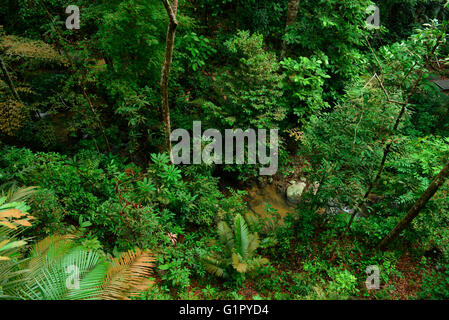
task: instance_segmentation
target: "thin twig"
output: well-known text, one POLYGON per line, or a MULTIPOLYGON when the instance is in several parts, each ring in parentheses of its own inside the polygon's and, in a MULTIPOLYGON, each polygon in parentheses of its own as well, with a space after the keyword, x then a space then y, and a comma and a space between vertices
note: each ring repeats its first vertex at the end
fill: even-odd
POLYGON ((363 35, 370 49, 370 50, 374 57, 379 67, 381 74, 385 73, 384 72, 379 60, 378 60, 377 56, 374 51, 368 39, 365 35, 363 35))
POLYGON ((387 91, 384 86, 382 81, 378 76, 376 73, 374 76, 378 81, 387 99, 387 101, 391 103, 403 105, 407 103, 404 102, 401 102, 390 99, 390 97, 387 91))

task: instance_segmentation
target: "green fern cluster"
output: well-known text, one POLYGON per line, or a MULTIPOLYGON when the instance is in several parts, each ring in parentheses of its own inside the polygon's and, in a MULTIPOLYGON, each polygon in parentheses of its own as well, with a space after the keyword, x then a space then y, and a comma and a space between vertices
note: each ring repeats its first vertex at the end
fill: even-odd
POLYGON ((255 232, 251 233, 245 220, 239 213, 234 219, 233 225, 229 225, 224 221, 219 221, 217 230, 219 241, 222 247, 222 252, 218 253, 214 252, 203 258, 203 263, 206 270, 210 273, 220 277, 228 278, 236 272, 242 274, 253 272, 268 262, 268 259, 258 256, 256 252, 260 245, 259 235, 255 232))

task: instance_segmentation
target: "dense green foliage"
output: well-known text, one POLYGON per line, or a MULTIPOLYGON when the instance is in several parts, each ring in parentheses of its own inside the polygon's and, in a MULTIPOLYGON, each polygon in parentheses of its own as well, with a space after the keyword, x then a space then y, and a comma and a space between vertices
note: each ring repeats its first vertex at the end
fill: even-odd
POLYGON ((165 60, 169 19, 162 1, 124 0, 77 1, 81 10, 80 29, 67 29, 65 8, 72 3, 64 0, 0 0, 0 55, 2 66, 0 81, 0 298, 13 299, 392 299, 449 299, 449 183, 445 182, 400 236, 384 252, 376 247, 423 194, 449 159, 449 95, 433 82, 449 78, 448 1, 438 0, 391 0, 379 2, 381 28, 366 28, 367 8, 376 3, 366 0, 300 0, 294 22, 286 26, 290 1, 179 0, 173 57, 168 84, 171 127, 192 131, 194 121, 201 120, 203 129, 279 129, 279 168, 274 176, 259 176, 258 165, 173 164, 164 144, 164 114, 160 84, 165 60), (258 211, 250 205, 255 190, 273 187, 281 193, 301 178, 306 184, 300 199, 284 213, 265 193, 258 211), (380 269, 380 288, 368 290, 365 284, 369 265, 380 269), (80 289, 67 288, 67 269, 74 265, 79 269, 80 289))

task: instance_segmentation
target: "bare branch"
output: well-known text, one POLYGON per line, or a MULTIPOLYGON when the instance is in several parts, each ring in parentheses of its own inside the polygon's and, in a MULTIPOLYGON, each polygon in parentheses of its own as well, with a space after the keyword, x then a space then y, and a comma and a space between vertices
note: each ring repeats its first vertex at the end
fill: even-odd
POLYGON ((364 37, 370 49, 370 50, 374 57, 379 67, 381 73, 383 74, 384 72, 379 60, 378 60, 377 56, 374 51, 367 37, 364 34, 364 37))
POLYGON ((389 95, 387 91, 384 86, 382 81, 376 73, 374 76, 378 81, 386 97, 388 102, 396 104, 404 105, 406 104, 405 102, 401 102, 393 100, 391 100, 389 95))

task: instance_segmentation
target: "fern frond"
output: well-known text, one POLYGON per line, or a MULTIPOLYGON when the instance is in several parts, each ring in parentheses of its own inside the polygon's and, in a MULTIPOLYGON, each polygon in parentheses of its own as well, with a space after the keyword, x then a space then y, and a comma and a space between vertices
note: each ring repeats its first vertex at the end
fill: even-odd
POLYGON ((268 259, 260 257, 258 257, 253 259, 248 263, 249 265, 248 271, 252 271, 257 269, 268 263, 269 261, 268 259))
POLYGON ((248 225, 251 229, 252 230, 257 230, 260 225, 262 225, 262 223, 260 217, 250 212, 247 212, 245 215, 245 219, 248 225))

